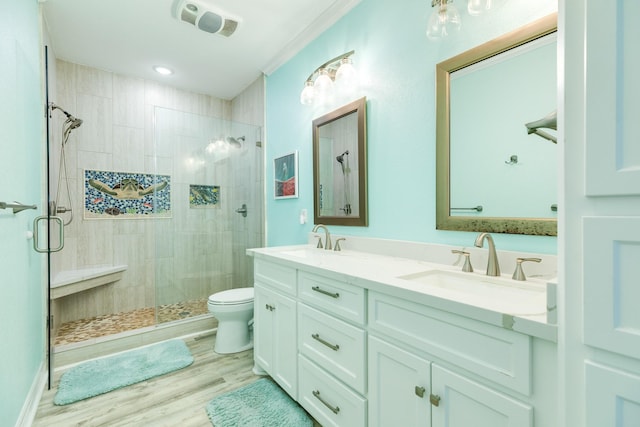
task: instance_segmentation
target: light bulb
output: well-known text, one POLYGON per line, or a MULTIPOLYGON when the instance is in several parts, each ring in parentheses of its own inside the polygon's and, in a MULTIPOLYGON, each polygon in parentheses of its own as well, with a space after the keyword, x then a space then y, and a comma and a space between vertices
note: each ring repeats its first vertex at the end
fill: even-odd
POLYGON ((344 58, 341 60, 341 64, 336 73, 335 78, 335 83, 341 93, 349 93, 354 92, 357 86, 358 82, 357 74, 355 69, 353 66, 350 58, 344 58))
POLYGON ((461 20, 460 15, 456 7, 452 4, 447 4, 447 0, 440 0, 440 5, 433 11, 428 20, 426 34, 429 39, 436 40, 446 37, 454 31, 458 31, 461 26, 461 20))
POLYGON ((322 69, 319 76, 315 79, 314 85, 315 91, 319 101, 322 103, 329 101, 333 94, 333 82, 329 75, 328 71, 326 69, 322 69))
POLYGON ((473 16, 479 15, 485 12, 490 9, 491 9, 492 5, 492 0, 468 0, 467 7, 468 13, 473 16))
POLYGON ((208 144, 205 149, 207 153, 212 154, 215 152, 216 148, 216 142, 213 140, 211 140, 208 144))
POLYGON ((301 104, 305 105, 309 105, 313 103, 316 96, 316 92, 314 86, 313 80, 308 80, 305 82, 305 86, 300 96, 300 100, 301 104))

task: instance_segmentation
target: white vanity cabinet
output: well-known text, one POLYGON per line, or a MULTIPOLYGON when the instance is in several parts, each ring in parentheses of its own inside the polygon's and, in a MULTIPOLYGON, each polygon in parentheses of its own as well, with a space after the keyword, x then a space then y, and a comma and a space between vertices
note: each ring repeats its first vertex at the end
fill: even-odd
POLYGON ((324 427, 333 426, 365 427, 367 402, 365 397, 367 388, 365 313, 365 289, 319 275, 299 270, 298 279, 298 340, 299 362, 299 402, 324 427))
POLYGON ((509 315, 486 311, 484 321, 474 319, 475 311, 443 309, 441 303, 412 291, 401 290, 372 281, 359 281, 358 277, 316 267, 261 256, 256 258, 255 279, 256 294, 255 363, 265 370, 323 426, 370 427, 469 427, 546 427, 554 424, 556 415, 556 346, 543 332, 537 337, 513 330, 517 319, 509 315))
POLYGON ((254 301, 254 360, 257 366, 268 373, 292 398, 297 399, 298 380, 297 373, 297 344, 296 340, 297 330, 297 307, 295 298, 296 286, 296 270, 272 263, 256 260, 255 264, 254 301))
MULTIPOLYGON (((404 426, 464 427, 468 426, 481 427, 505 426, 514 427, 534 427, 534 408, 530 401, 532 386, 532 341, 530 337, 516 332, 474 321, 413 302, 383 294, 369 292, 369 414, 370 426, 392 426, 392 420, 401 419, 404 426), (487 384, 494 382, 499 391, 487 384), (521 400, 511 395, 521 396, 521 400)), ((556 389, 547 391, 554 394, 556 389)))
POLYGON ((400 425, 408 427, 493 427, 497 426, 520 427, 533 427, 533 408, 519 401, 433 363, 428 360, 375 337, 369 336, 369 427, 382 427, 400 425))

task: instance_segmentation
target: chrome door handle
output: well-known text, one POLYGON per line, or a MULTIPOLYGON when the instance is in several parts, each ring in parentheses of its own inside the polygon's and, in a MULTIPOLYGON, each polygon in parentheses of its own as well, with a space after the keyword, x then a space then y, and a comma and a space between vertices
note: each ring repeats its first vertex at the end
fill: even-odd
MULTIPOLYGON (((33 242, 34 250, 39 253, 46 253, 57 252, 63 249, 64 245, 64 223, 61 217, 55 216, 49 216, 39 216, 34 219, 33 226, 33 242), (40 234, 38 230, 39 223, 45 220, 52 220, 58 222, 59 226, 59 246, 56 248, 41 248, 39 244, 39 238, 40 234)), ((48 222, 47 226, 51 225, 48 222)))
POLYGON ((0 202, 0 209, 11 209, 13 210, 13 214, 16 214, 24 210, 31 209, 37 209, 37 205, 25 205, 19 202, 14 202, 12 203, 0 202))

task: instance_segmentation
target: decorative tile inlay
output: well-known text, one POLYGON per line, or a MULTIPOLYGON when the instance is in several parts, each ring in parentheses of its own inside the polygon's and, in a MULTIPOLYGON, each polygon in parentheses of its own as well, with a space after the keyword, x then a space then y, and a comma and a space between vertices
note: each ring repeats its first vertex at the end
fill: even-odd
POLYGON ((170 176, 138 173, 85 170, 84 179, 85 198, 84 215, 85 219, 123 219, 165 217, 171 217, 170 176))
POLYGON ((189 185, 189 204, 190 208, 197 208, 218 207, 220 196, 220 186, 198 185, 189 185))

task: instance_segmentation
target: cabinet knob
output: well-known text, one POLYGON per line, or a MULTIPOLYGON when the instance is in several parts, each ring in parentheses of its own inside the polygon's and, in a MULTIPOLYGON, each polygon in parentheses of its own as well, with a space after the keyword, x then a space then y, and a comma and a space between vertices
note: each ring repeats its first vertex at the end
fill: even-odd
POLYGON ((433 394, 430 394, 430 403, 434 406, 438 407, 440 402, 441 397, 433 394))
POLYGON ((417 397, 423 398, 424 396, 425 391, 426 391, 425 387, 417 386, 415 386, 415 393, 417 397))

